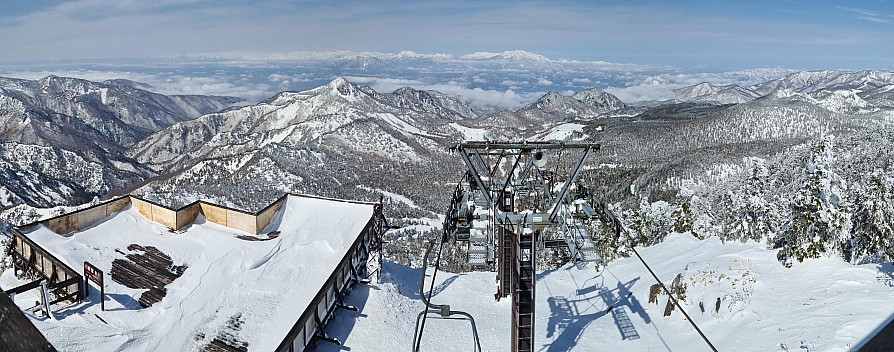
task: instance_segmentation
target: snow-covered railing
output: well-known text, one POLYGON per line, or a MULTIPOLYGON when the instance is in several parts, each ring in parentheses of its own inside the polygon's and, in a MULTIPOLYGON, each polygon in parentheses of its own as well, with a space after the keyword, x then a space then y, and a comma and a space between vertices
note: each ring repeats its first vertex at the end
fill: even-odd
MULTIPOLYGON (((38 245, 18 230, 13 227, 13 249, 12 253, 15 275, 35 274, 40 277, 34 277, 34 279, 47 281, 57 296, 50 304, 66 301, 74 303, 83 300, 84 287, 83 277, 75 270, 38 245)), ((14 287, 13 292, 20 293, 14 287)))
MULTIPOLYGON (((371 274, 367 269, 371 251, 379 253, 378 263, 381 265, 382 238, 384 218, 382 207, 380 203, 375 204, 373 215, 353 243, 325 283, 317 293, 277 348, 276 352, 298 352, 305 351, 307 347, 315 345, 317 341, 322 340, 335 343, 340 343, 335 339, 330 337, 325 333, 324 329, 329 320, 333 318, 337 309, 341 308, 356 310, 356 308, 345 305, 344 297, 357 282, 367 279, 371 274)), ((364 203, 360 202, 347 201, 353 203, 364 203)))

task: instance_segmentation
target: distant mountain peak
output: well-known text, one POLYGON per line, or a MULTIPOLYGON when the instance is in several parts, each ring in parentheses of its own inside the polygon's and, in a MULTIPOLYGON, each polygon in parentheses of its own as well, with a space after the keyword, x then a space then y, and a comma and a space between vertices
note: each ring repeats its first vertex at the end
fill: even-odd
POLYGON ((428 54, 424 54, 418 53, 414 51, 404 50, 394 56, 398 59, 418 59, 441 60, 447 60, 454 59, 454 55, 440 53, 428 54))
POLYGON ((327 87, 331 89, 333 93, 338 95, 347 96, 356 95, 358 89, 357 85, 351 82, 347 79, 343 77, 337 77, 330 82, 327 87))
POLYGON ((328 85, 329 86, 333 88, 336 88, 341 86, 353 84, 346 78, 344 77, 337 77, 331 81, 328 85))
POLYGON ((496 60, 519 61, 535 61, 546 62, 551 60, 545 56, 538 54, 522 50, 510 50, 508 51, 504 51, 500 53, 488 52, 477 52, 461 56, 460 58, 466 60, 496 60))
POLYGON ((490 59, 496 57, 500 55, 500 53, 490 52, 475 52, 473 53, 464 55, 460 57, 461 59, 468 60, 483 60, 490 59))
POLYGON ((558 117, 565 120, 586 119, 608 114, 626 107, 622 101, 613 95, 595 87, 574 93, 572 96, 566 96, 553 91, 547 93, 535 102, 521 109, 516 113, 528 119, 535 121, 542 120, 547 122, 554 120, 558 117))
POLYGON ((594 87, 592 88, 586 89, 575 93, 571 96, 576 99, 580 100, 581 98, 589 96, 606 94, 608 94, 599 88, 594 87))
POLYGON ((115 79, 109 79, 102 82, 102 84, 112 86, 119 86, 139 89, 146 90, 155 89, 152 85, 140 82, 130 80, 121 78, 117 78, 115 79))
POLYGON ((643 80, 638 83, 638 85, 652 86, 656 86, 667 85, 671 83, 666 79, 660 76, 650 76, 643 79, 643 80))
POLYGON ((512 50, 506 51, 497 56, 501 59, 510 60, 516 60, 539 61, 550 61, 550 59, 545 56, 530 52, 522 50, 512 50))
POLYGON ((761 95, 752 90, 733 84, 721 86, 716 86, 708 82, 704 82, 698 84, 672 90, 680 101, 705 102, 715 104, 737 104, 753 100, 761 95))

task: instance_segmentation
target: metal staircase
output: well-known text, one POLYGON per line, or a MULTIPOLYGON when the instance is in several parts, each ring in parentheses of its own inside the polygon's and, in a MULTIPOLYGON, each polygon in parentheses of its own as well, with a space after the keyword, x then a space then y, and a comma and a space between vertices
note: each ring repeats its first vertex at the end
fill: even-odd
POLYGON ((515 254, 512 252, 516 249, 515 242, 514 230, 505 226, 500 226, 497 232, 497 236, 501 242, 498 248, 498 254, 499 258, 497 275, 498 287, 498 291, 496 295, 497 300, 509 296, 512 291, 515 269, 514 262, 515 254))
POLYGON ((476 227, 471 230, 469 239, 468 252, 468 264, 474 269, 482 270, 488 267, 488 253, 490 249, 488 245, 487 246, 488 240, 486 234, 486 229, 476 227))
POLYGON ((531 229, 519 226, 516 236, 515 274, 513 298, 513 309, 512 316, 514 328, 512 332, 513 336, 512 352, 533 352, 535 297, 535 286, 536 282, 535 273, 535 254, 534 233, 531 229))

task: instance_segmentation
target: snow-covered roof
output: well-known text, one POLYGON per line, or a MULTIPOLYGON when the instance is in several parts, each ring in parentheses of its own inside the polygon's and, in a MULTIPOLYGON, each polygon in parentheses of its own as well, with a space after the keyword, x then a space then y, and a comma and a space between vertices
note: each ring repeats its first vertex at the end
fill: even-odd
MULTIPOLYGON (((245 342, 251 351, 273 351, 295 323, 374 215, 375 205, 370 203, 353 203, 308 197, 290 196, 259 236, 207 221, 201 213, 192 224, 177 231, 143 217, 134 205, 129 205, 88 227, 63 236, 42 225, 35 226, 25 234, 74 269, 81 268, 86 260, 105 272, 106 311, 100 311, 98 290, 92 282, 88 301, 55 310, 56 320, 31 317, 35 324, 54 345, 73 350, 181 351, 198 350, 216 339, 227 340, 239 345, 245 342), (182 266, 182 274, 166 285, 164 298, 144 309, 137 300, 147 290, 130 288, 112 279, 113 263, 151 252, 170 257, 169 269, 173 274, 182 266)), ((22 294, 15 299, 35 300, 22 294)), ((12 279, 4 275, 4 285, 12 279)))

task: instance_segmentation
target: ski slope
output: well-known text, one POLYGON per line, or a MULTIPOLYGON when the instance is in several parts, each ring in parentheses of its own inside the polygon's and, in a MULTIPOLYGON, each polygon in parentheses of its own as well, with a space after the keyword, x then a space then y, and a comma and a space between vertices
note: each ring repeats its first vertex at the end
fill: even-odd
MULTIPOLYGON (((358 204, 290 196, 263 233, 279 231, 279 236, 271 240, 247 241, 236 236, 250 234, 205 221, 201 214, 193 224, 177 232, 170 231, 164 226, 145 219, 132 205, 83 230, 62 237, 42 225, 26 235, 78 271, 86 260, 105 272, 106 311, 100 311, 98 288, 91 282, 89 301, 55 310, 55 320, 26 313, 42 333, 61 351, 197 351, 215 339, 225 339, 237 345, 247 344, 249 351, 273 351, 285 337, 373 215, 373 204, 358 204), (112 262, 136 251, 127 248, 132 244, 154 247, 171 257, 174 266, 187 266, 182 275, 166 286, 167 295, 149 308, 142 308, 136 300, 144 290, 128 288, 110 278, 112 262)), ((14 297, 19 307, 30 307, 37 298, 37 290, 14 297)), ((19 283, 8 269, 0 280, 2 287, 16 287, 19 283)))
MULTIPOLYGON (((893 267, 870 265, 853 266, 835 258, 811 259, 787 269, 776 258, 776 252, 758 243, 721 242, 718 238, 699 240, 688 235, 672 235, 662 243, 638 251, 667 285, 680 273, 687 287, 684 307, 719 351, 848 351, 893 314, 894 289, 891 285, 893 267), (721 302, 718 310, 714 311, 718 296, 721 302), (699 302, 703 303, 707 311, 701 312, 699 302)), ((654 282, 644 266, 634 257, 615 261, 599 272, 590 267, 582 269, 569 265, 557 270, 541 271, 537 281, 537 321, 535 326, 536 346, 542 351, 711 351, 678 310, 667 317, 663 316, 667 297, 660 295, 657 303, 649 303, 650 287, 654 282)), ((411 351, 415 320, 423 305, 419 299, 419 270, 386 262, 381 283, 355 287, 347 302, 362 309, 358 312, 343 311, 329 324, 328 332, 342 340, 344 347, 320 342, 319 351, 411 351)), ((509 349, 511 300, 505 299, 496 303, 494 273, 484 272, 457 274, 438 272, 432 303, 451 305, 451 309, 469 312, 476 318, 483 351, 504 351, 509 349)), ((473 351, 470 323, 462 320, 427 319, 422 346, 423 351, 473 351)))

